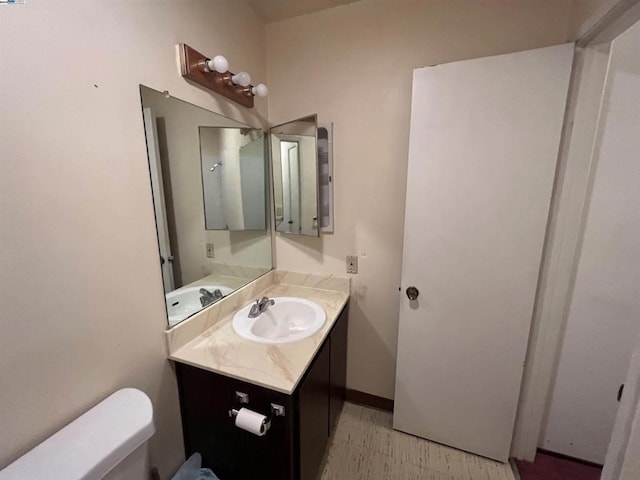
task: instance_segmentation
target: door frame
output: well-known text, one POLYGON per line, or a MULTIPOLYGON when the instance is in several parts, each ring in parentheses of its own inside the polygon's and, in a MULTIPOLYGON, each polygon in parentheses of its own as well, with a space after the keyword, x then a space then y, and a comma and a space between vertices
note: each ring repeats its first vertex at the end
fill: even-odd
POLYGON ((157 231, 158 246, 161 263, 161 269, 164 293, 174 290, 173 259, 169 237, 168 224, 166 213, 166 207, 162 174, 162 168, 160 158, 157 128, 154 115, 151 108, 143 107, 143 119, 146 138, 152 188, 152 193, 157 231))
POLYGON ((511 457, 533 461, 538 447, 539 438, 545 422, 558 364, 575 278, 594 173, 593 168, 599 146, 600 119, 608 73, 611 42, 640 19, 640 0, 621 0, 577 40, 556 176, 541 268, 516 422, 511 451, 511 457))

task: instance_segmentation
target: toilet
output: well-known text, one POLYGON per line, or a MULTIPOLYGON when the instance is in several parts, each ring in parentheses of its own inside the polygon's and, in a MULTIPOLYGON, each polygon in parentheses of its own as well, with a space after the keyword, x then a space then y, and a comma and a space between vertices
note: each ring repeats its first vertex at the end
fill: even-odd
POLYGON ((147 480, 149 476, 147 442, 155 431, 153 420, 153 407, 147 395, 141 391, 133 388, 127 388, 117 391, 8 466, 0 471, 0 480, 31 480, 38 479, 61 480, 147 480))

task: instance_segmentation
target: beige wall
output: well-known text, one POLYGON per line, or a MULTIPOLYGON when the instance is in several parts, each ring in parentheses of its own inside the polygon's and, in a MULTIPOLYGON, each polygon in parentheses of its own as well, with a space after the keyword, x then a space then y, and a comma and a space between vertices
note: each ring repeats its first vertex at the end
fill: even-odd
POLYGON ((178 74, 175 44, 183 41, 208 54, 224 53, 233 69, 247 69, 257 81, 265 81, 264 26, 241 1, 58 1, 30 0, 24 5, 3 6, 0 10, 0 276, 0 469, 119 387, 134 386, 148 392, 154 404, 157 430, 152 442, 152 461, 167 478, 182 460, 182 439, 175 379, 167 360, 164 333, 166 323, 138 85, 141 83, 250 124, 265 123, 267 102, 257 99, 257 108, 250 111, 186 83, 178 74))
POLYGON ((400 283, 412 69, 427 65, 534 48, 566 42, 569 38, 569 1, 514 2, 510 1, 472 2, 461 0, 436 0, 428 2, 365 0, 354 4, 267 25, 267 53, 270 121, 276 124, 312 113, 319 113, 319 121, 334 121, 335 234, 313 239, 278 235, 276 242, 277 267, 287 270, 345 274, 345 255, 359 254, 359 274, 354 276, 349 338, 348 387, 391 399, 394 387, 398 308, 402 296, 398 290, 400 283))
POLYGON ((572 39, 576 39, 580 37, 596 24, 598 20, 617 4, 621 0, 571 0, 571 16, 569 28, 572 39))

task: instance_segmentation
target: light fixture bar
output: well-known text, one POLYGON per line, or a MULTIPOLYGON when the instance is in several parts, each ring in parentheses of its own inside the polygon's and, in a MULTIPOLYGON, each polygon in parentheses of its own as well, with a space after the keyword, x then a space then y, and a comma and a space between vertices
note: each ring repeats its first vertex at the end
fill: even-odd
POLYGON ((227 60, 219 54, 211 59, 185 44, 179 44, 181 67, 181 73, 184 78, 203 86, 236 102, 248 108, 254 108, 254 96, 266 97, 267 87, 263 84, 251 85, 251 79, 248 73, 242 72, 235 74, 229 71, 223 72, 228 66, 227 60))

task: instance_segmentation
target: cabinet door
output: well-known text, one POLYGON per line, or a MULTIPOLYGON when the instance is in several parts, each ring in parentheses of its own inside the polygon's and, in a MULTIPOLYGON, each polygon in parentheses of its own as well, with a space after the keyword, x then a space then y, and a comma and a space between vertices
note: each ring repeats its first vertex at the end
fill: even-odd
POLYGON ((310 480, 316 478, 329 438, 329 387, 330 365, 330 342, 325 341, 300 386, 298 390, 299 410, 299 436, 300 480, 310 480))
POLYGON ((178 376, 186 457, 195 452, 200 452, 203 459, 203 466, 211 468, 221 479, 246 480, 291 480, 295 478, 294 472, 293 409, 292 397, 281 393, 197 368, 177 363, 176 368, 178 376), (236 390, 250 395, 248 408, 260 413, 269 414, 270 404, 275 403, 285 407, 286 416, 273 418, 268 432, 262 438, 235 427, 234 419, 229 417, 229 410, 233 408, 241 408, 235 397, 236 390))
POLYGON ((329 432, 331 434, 343 407, 346 395, 346 373, 347 351, 348 315, 348 310, 349 306, 348 303, 343 309, 331 332, 330 339, 331 356, 330 373, 330 385, 329 432))

